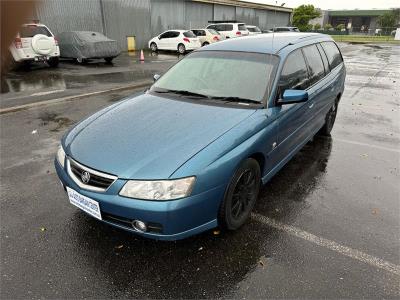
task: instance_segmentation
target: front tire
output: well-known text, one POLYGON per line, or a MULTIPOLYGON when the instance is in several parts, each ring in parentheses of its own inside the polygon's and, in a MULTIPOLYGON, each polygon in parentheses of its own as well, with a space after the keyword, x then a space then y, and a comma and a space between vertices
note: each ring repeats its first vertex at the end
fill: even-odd
POLYGON ((57 57, 53 57, 48 60, 48 65, 53 68, 57 67, 59 63, 59 58, 57 57))
POLYGON ((157 47, 156 43, 152 42, 154 43, 151 43, 150 48, 152 52, 157 52, 158 51, 158 47, 157 47))
POLYGON ((234 174, 225 193, 224 199, 220 207, 218 215, 218 223, 221 228, 229 230, 235 230, 241 227, 248 219, 256 201, 259 193, 261 180, 261 171, 258 163, 255 159, 249 158, 242 162, 234 174))
POLYGON ((334 104, 330 109, 326 115, 325 119, 325 123, 319 132, 320 135, 325 136, 330 136, 330 134, 333 128, 335 121, 337 113, 338 105, 338 100, 336 100, 334 104))
POLYGON ((179 54, 185 54, 186 52, 186 48, 183 44, 179 44, 178 46, 178 50, 179 54))

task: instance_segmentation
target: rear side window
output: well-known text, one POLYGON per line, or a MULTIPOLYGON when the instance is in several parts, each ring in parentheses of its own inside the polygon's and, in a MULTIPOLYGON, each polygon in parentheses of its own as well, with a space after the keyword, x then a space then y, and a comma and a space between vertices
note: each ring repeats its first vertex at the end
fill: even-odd
POLYGON ((184 36, 188 38, 194 38, 197 36, 191 31, 187 31, 183 33, 184 36))
POLYGON ((27 25, 29 26, 24 26, 20 28, 20 37, 23 38, 30 38, 38 34, 47 35, 45 36, 52 37, 52 35, 46 27, 42 26, 32 25, 27 25))
POLYGON ((225 31, 232 31, 233 29, 233 25, 231 24, 225 24, 224 27, 225 27, 225 31))
POLYGON ((238 27, 239 31, 246 31, 247 29, 245 25, 246 24, 238 24, 238 27))
POLYGON ((321 44, 325 52, 329 62, 330 68, 332 69, 339 65, 339 64, 343 62, 343 60, 340 52, 338 48, 334 42, 322 42, 321 44))
POLYGON ((180 32, 173 31, 171 32, 170 33, 169 38, 175 38, 179 36, 180 34, 180 32))
POLYGON ((324 77, 325 73, 324 65, 319 52, 316 46, 317 45, 311 45, 303 48, 303 52, 307 62, 309 69, 309 80, 310 80, 309 84, 311 85, 317 82, 324 77))
POLYGON ((286 89, 299 89, 303 90, 307 89, 308 85, 308 72, 305 60, 303 55, 301 49, 298 49, 291 53, 288 57, 283 68, 280 79, 278 84, 279 90, 279 97, 282 97, 283 93, 286 89))

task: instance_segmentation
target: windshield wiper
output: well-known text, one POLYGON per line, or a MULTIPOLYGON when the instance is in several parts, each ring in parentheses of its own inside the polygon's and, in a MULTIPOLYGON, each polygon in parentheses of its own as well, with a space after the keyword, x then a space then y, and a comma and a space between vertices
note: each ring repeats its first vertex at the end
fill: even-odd
POLYGON ((154 90, 154 92, 159 93, 169 93, 181 95, 186 96, 191 96, 203 98, 209 98, 209 96, 202 94, 189 91, 185 90, 176 90, 164 89, 162 90, 154 90))
POLYGON ((211 97, 211 99, 226 101, 227 103, 234 102, 238 102, 252 104, 261 104, 261 102, 255 100, 244 98, 233 96, 228 96, 226 97, 211 97))

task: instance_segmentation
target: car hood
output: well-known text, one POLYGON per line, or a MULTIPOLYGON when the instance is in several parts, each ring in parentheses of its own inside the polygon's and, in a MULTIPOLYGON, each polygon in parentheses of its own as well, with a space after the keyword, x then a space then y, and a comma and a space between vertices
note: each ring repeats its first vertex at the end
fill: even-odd
POLYGON ((148 94, 145 94, 123 101, 101 111, 80 123, 67 134, 63 141, 63 145, 67 154, 80 163, 97 170, 116 175, 121 178, 128 179, 158 179, 169 178, 176 170, 197 153, 240 122, 254 113, 255 109, 245 109, 217 106, 169 99, 148 94))

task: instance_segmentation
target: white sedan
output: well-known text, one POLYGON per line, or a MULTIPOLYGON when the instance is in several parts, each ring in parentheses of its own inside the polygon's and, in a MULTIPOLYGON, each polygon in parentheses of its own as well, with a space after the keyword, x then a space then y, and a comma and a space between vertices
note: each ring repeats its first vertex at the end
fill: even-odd
POLYGON ((161 50, 173 50, 178 51, 181 55, 188 51, 197 49, 201 47, 201 44, 198 37, 191 31, 183 30, 168 30, 150 40, 148 44, 150 49, 154 52, 161 50))

